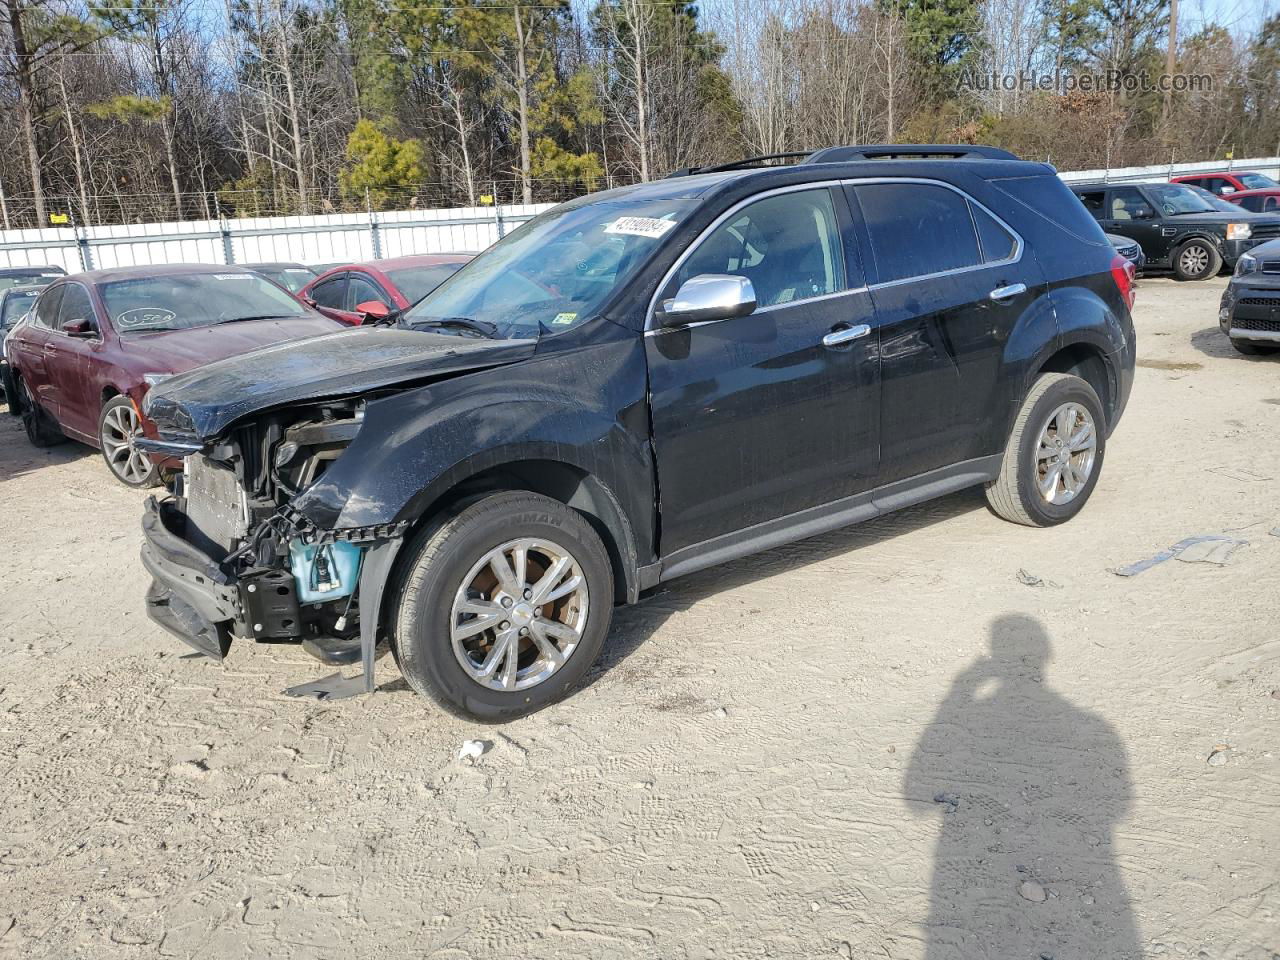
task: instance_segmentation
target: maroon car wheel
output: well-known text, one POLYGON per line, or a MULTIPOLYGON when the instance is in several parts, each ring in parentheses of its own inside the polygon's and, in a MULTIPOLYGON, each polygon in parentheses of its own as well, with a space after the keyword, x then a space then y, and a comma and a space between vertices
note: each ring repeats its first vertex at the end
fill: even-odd
POLYGON ((143 435, 141 420, 133 404, 128 398, 117 396, 108 402, 103 408, 99 424, 99 440, 103 455, 110 470, 117 480, 131 487, 146 487, 153 486, 158 482, 159 470, 148 456, 134 447, 135 440, 143 435))

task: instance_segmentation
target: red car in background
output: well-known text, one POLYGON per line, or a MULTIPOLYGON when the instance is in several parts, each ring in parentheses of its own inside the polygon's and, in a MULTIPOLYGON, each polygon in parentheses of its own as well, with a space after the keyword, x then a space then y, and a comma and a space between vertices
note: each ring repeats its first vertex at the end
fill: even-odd
POLYGON ((1266 175, 1254 172, 1243 171, 1241 172, 1218 172, 1202 174, 1190 174, 1173 177, 1170 181, 1199 187, 1217 195, 1229 199, 1231 194, 1237 192, 1280 187, 1280 183, 1266 175))
POLYGON ((1260 213, 1280 213, 1280 186, 1247 190, 1226 195, 1222 198, 1247 210, 1260 213))
POLYGON ((111 269, 60 278, 41 292, 26 320, 15 328, 6 341, 6 357, 16 393, 9 412, 22 417, 29 441, 43 447, 69 437, 100 448, 110 471, 121 483, 138 488, 158 481, 160 466, 177 466, 177 462, 157 463, 133 446, 140 435, 154 436, 154 427, 141 416, 141 402, 151 385, 206 363, 279 343, 342 331, 340 326, 298 301, 270 280, 242 267, 174 265, 111 269))
POLYGON ((368 319, 382 319, 394 312, 405 310, 428 294, 471 259, 474 254, 432 254, 407 256, 346 265, 330 269, 304 287, 298 296, 328 317, 350 325, 360 325, 368 319))

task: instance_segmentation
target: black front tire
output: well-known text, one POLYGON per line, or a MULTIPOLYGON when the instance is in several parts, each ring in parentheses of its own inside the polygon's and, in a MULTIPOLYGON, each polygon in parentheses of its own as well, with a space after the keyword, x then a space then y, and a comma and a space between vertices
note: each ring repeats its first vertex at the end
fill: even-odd
POLYGON ((405 679, 415 691, 457 716, 485 723, 497 723, 517 719, 558 701, 581 682, 602 648, 611 621, 614 593, 612 569, 606 549, 594 529, 580 514, 557 501, 529 492, 500 492, 472 502, 424 531, 406 547, 407 563, 393 616, 392 648, 405 679), (451 632, 454 598, 470 571, 493 549, 518 538, 536 538, 562 545, 576 560, 586 582, 588 597, 586 620, 576 647, 563 663, 545 679, 524 689, 496 690, 472 678, 455 655, 451 632))
POLYGON ((1173 259, 1173 267, 1175 275, 1179 280, 1196 281, 1212 278, 1218 274, 1222 266, 1222 257, 1216 246, 1207 240, 1196 238, 1186 242, 1175 251, 1173 259))
POLYGON ((25 381, 15 377, 22 398, 21 412, 24 428, 30 443, 34 446, 42 448, 56 445, 65 441, 66 438, 57 427, 55 422, 41 409, 25 381))
POLYGON ((1015 420, 997 479, 986 485, 985 492, 990 508, 999 516, 1012 522, 1032 526, 1050 526, 1065 522, 1080 512, 1092 493, 1103 466, 1106 437, 1106 420, 1102 405, 1092 386, 1081 377, 1063 373, 1047 373, 1041 375, 1032 386, 1015 420), (1048 502, 1040 493, 1038 482, 1038 458, 1041 436, 1054 412, 1067 403, 1075 403, 1086 408, 1093 422, 1096 443, 1092 465, 1087 480, 1071 500, 1061 504, 1048 502))

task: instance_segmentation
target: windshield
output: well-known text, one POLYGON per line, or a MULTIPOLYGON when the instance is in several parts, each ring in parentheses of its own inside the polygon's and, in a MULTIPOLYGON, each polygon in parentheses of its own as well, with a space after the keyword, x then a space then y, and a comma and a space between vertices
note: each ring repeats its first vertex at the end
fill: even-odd
POLYGON ((386 271, 386 274, 410 304, 416 303, 464 266, 464 263, 447 263, 434 265, 404 268, 386 271))
POLYGON ((407 327, 427 321, 460 318, 494 325, 498 338, 532 338, 544 331, 560 332, 591 319, 603 302, 646 262, 662 239, 697 202, 685 199, 629 201, 624 200, 555 208, 526 224, 471 262, 404 314, 401 323, 407 327))
POLYGON ((256 271, 284 287, 292 293, 297 293, 318 275, 308 269, 299 267, 297 268, 269 269, 260 269, 256 271))
POLYGON ((1197 194, 1193 188, 1178 184, 1160 184, 1158 185, 1148 185, 1147 189, 1165 216, 1172 216, 1187 214, 1214 212, 1215 208, 1197 194))
POLYGON ((1257 189, 1275 187, 1280 186, 1280 183, 1268 176, 1256 173, 1243 173, 1236 176, 1245 189, 1257 189))
POLYGON ((7 329, 13 326, 23 316, 29 311, 39 292, 34 290, 8 294, 4 299, 2 311, 0 315, 0 327, 7 329))
POLYGON ((240 320, 307 316, 307 312, 301 304, 263 276, 247 273, 225 273, 173 274, 117 281, 104 284, 99 289, 108 314, 118 331, 122 333, 187 329, 240 320))

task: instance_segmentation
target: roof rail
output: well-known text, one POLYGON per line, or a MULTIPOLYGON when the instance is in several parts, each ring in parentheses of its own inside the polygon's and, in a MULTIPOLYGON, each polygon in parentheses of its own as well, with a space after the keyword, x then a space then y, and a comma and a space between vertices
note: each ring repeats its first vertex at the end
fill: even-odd
POLYGON ((668 174, 666 178, 673 178, 704 173, 719 172, 749 167, 760 167, 771 166, 764 161, 788 159, 807 158, 811 156, 812 151, 800 151, 754 156, 723 164, 709 166, 681 168, 668 174))
POLYGON ((1017 156, 1007 150, 985 145, 945 144, 883 144, 885 145, 831 147, 816 151, 809 156, 805 163, 829 163, 868 159, 927 158, 971 159, 976 158, 1010 160, 1019 160, 1017 156))

